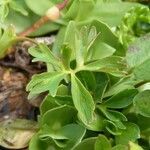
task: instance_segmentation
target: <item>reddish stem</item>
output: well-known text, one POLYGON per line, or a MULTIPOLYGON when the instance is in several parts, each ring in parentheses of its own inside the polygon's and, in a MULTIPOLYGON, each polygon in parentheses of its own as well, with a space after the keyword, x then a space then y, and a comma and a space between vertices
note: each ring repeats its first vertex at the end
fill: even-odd
MULTIPOLYGON (((30 34, 35 31, 50 20, 49 19, 47 16, 42 16, 39 20, 35 22, 32 26, 28 28, 24 31, 19 34, 19 36, 26 36, 30 34)), ((63 2, 56 5, 56 7, 60 10, 64 9, 68 2, 68 0, 64 0, 63 2)))

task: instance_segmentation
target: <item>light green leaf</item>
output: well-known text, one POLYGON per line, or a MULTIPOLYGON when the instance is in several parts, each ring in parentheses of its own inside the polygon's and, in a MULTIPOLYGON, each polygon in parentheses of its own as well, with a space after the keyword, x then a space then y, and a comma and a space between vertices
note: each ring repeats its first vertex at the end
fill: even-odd
POLYGON ((94 19, 99 20, 105 22, 110 26, 116 26, 120 24, 121 20, 126 12, 132 8, 132 7, 138 5, 134 3, 123 3, 121 0, 120 2, 116 1, 103 1, 99 0, 95 2, 91 1, 81 1, 76 7, 78 6, 76 18, 76 20, 83 23, 84 21, 89 22, 94 19), (123 9, 115 9, 121 7, 123 9), (83 15, 83 11, 85 12, 83 15), (89 11, 90 9, 90 13, 89 11))
POLYGON ((130 150, 145 150, 143 148, 136 144, 130 141, 129 144, 129 146, 130 150))
POLYGON ((120 144, 115 146, 111 149, 114 150, 128 150, 128 146, 122 145, 120 144))
POLYGON ((85 133, 85 128, 79 125, 75 124, 68 124, 57 130, 53 131, 47 126, 43 126, 46 128, 43 128, 40 132, 40 136, 39 136, 41 140, 44 140, 53 139, 56 145, 59 147, 63 148, 64 150, 68 150, 72 148, 75 144, 76 145, 81 142, 82 139, 85 133), (72 132, 73 131, 75 132, 72 132))
POLYGON ((103 135, 99 135, 96 141, 95 146, 95 150, 111 150, 111 145, 109 140, 103 135))
POLYGON ((28 14, 28 12, 24 7, 24 6, 22 2, 16 1, 11 0, 9 4, 10 8, 11 8, 25 16, 29 15, 28 14))
POLYGON ((54 65, 55 66, 56 66, 60 67, 61 65, 59 58, 58 58, 55 56, 54 55, 51 51, 46 45, 41 43, 42 44, 37 45, 39 46, 29 48, 29 53, 36 58, 33 59, 33 62, 38 61, 40 61, 50 63, 54 65))
POLYGON ((133 142, 137 140, 139 137, 140 139, 140 132, 139 128, 136 124, 128 122, 129 123, 125 123, 126 127, 126 130, 122 130, 121 135, 117 135, 115 138, 116 142, 116 144, 126 144, 124 145, 128 144, 129 141, 133 141, 133 142))
POLYGON ((36 14, 42 16, 45 14, 47 10, 53 6, 54 6, 54 3, 49 0, 39 1, 38 4, 36 0, 31 0, 33 1, 29 0, 25 0, 26 3, 29 8, 36 14))
POLYGON ((92 54, 87 54, 92 56, 87 56, 89 57, 88 60, 95 60, 100 59, 111 56, 112 54, 113 56, 113 54, 116 50, 114 48, 107 44, 103 42, 97 42, 99 43, 94 42, 90 49, 91 53, 92 54))
POLYGON ((0 19, 3 23, 6 17, 7 17, 9 12, 9 8, 7 4, 3 5, 0 5, 0 19))
POLYGON ((141 114, 141 115, 146 117, 150 117, 150 108, 149 110, 150 106, 150 90, 145 90, 147 91, 144 91, 136 95, 133 101, 134 106, 137 112, 137 113, 141 114))
POLYGON ((129 47, 127 53, 127 57, 126 55, 127 62, 128 64, 131 68, 136 67, 142 64, 147 60, 150 59, 150 50, 149 52, 150 44, 150 34, 148 34, 142 37, 138 38, 137 39, 137 40, 132 43, 129 47))
POLYGON ((62 105, 64 106, 57 107, 47 111, 43 116, 41 122, 42 125, 47 124, 51 130, 55 130, 54 131, 59 129, 63 126, 73 122, 75 120, 76 114, 77 113, 75 109, 73 107, 62 105))
POLYGON ((71 59, 72 49, 67 45, 63 45, 62 48, 62 52, 61 53, 62 57, 62 61, 65 69, 68 70, 70 69, 70 63, 71 59))
POLYGON ((107 57, 102 59, 91 62, 90 62, 84 66, 83 67, 82 69, 85 70, 93 71, 97 72, 97 71, 109 73, 115 76, 122 76, 126 74, 125 68, 126 70, 126 65, 122 57, 114 56, 110 56, 112 57, 107 57))
POLYGON ((96 137, 92 137, 90 138, 84 139, 81 143, 76 146, 73 150, 95 150, 94 146, 95 148, 95 143, 97 138, 96 137))
POLYGON ((92 122, 88 124, 84 125, 88 130, 95 131, 99 131, 97 132, 102 131, 103 131, 105 125, 104 122, 104 117, 100 115, 97 113, 95 113, 94 116, 94 118, 92 122))
POLYGON ((81 119, 83 123, 88 124, 93 121, 93 119, 94 111, 95 107, 93 99, 89 92, 87 91, 83 85, 76 76, 72 74, 71 77, 71 89, 73 100, 75 107, 78 111, 78 115, 80 119, 81 119))
POLYGON ((0 58, 3 58, 7 53, 8 48, 10 48, 16 41, 16 36, 15 32, 14 27, 10 26, 7 28, 6 28, 0 38, 0 58))
POLYGON ((40 111, 41 115, 43 115, 48 111, 54 108, 59 106, 60 105, 56 102, 56 98, 51 96, 52 95, 47 95, 44 99, 40 105, 40 111))
POLYGON ((131 103, 132 105, 133 99, 138 92, 136 89, 131 89, 127 90, 129 89, 125 90, 113 96, 104 103, 106 106, 106 107, 111 108, 123 108, 129 106, 131 103))
POLYGON ((29 146, 29 150, 39 150, 44 149, 42 150, 54 149, 55 150, 55 148, 52 144, 46 143, 46 142, 39 139, 39 134, 38 133, 34 135, 31 140, 29 146))
POLYGON ((55 96, 57 91, 58 86, 60 82, 65 76, 66 74, 62 72, 46 72, 44 73, 38 74, 33 76, 32 79, 27 86, 27 91, 30 91, 31 94, 37 94, 47 91, 49 91, 52 96, 55 96))
POLYGON ((110 134, 115 135, 120 135, 121 133, 121 132, 118 127, 118 125, 114 122, 109 120, 105 120, 106 125, 106 129, 110 134))

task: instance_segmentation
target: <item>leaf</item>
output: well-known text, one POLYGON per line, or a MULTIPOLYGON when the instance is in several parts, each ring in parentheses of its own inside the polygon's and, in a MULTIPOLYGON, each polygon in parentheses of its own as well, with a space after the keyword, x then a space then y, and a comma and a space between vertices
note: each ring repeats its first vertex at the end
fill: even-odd
POLYGON ((72 74, 71 77, 71 91, 73 99, 73 100, 75 107, 78 111, 79 118, 81 119, 83 123, 88 124, 91 122, 92 122, 93 118, 94 111, 95 107, 93 99, 89 92, 88 92, 76 76, 72 74))
POLYGON ((148 34, 142 37, 136 39, 129 47, 127 53, 127 57, 126 55, 127 62, 128 64, 131 68, 136 67, 142 64, 147 60, 150 59, 150 50, 149 52, 150 44, 150 34, 148 34))
POLYGON ((30 94, 37 94, 47 91, 49 91, 52 96, 55 96, 57 91, 58 86, 61 80, 65 77, 65 73, 61 72, 44 72, 46 73, 38 74, 33 76, 32 79, 27 86, 27 91, 30 91, 30 94))
POLYGON ((129 89, 125 90, 111 97, 111 98, 104 102, 104 105, 105 103, 106 107, 111 108, 123 108, 129 106, 131 103, 132 105, 133 99, 138 92, 136 89, 131 89, 127 90, 129 89))
MULTIPOLYGON (((120 48, 120 46, 121 46, 117 37, 112 31, 110 27, 111 26, 109 26, 104 22, 103 22, 100 20, 98 20, 94 19, 93 21, 92 19, 91 26, 95 26, 98 33, 100 33, 98 39, 97 37, 93 44, 93 46, 91 46, 91 54, 92 52, 92 51, 102 45, 101 43, 105 43, 104 47, 105 46, 108 50, 108 47, 110 52, 111 50, 111 53, 113 53, 112 51, 114 51, 113 48, 117 50, 116 51, 115 53, 120 56, 123 56, 122 51, 120 48)), ((104 50, 100 50, 102 51, 102 54, 104 54, 104 52, 108 52, 108 51, 104 50)), ((99 49, 98 50, 99 52, 99 49)), ((107 54, 108 56, 108 53, 107 54)))
POLYGON ((93 73, 88 71, 81 71, 76 74, 79 79, 87 90, 90 91, 91 91, 91 94, 96 88, 96 81, 93 73))
POLYGON ((3 23, 6 17, 7 17, 9 12, 9 8, 7 4, 3 5, 0 5, 0 19, 3 23))
POLYGON ((54 6, 54 3, 49 0, 45 0, 38 3, 37 2, 36 0, 31 0, 33 1, 29 0, 25 0, 26 3, 29 8, 36 14, 42 16, 46 13, 47 10, 53 6, 54 6))
POLYGON ((13 27, 12 26, 8 26, 10 27, 6 28, 0 38, 0 58, 6 57, 5 56, 7 53, 8 48, 10 48, 16 41, 16 35, 13 27))
POLYGON ((54 55, 46 45, 41 43, 41 45, 40 43, 37 47, 33 47, 29 48, 29 53, 36 58, 33 59, 33 62, 38 61, 40 61, 53 64, 55 66, 56 66, 60 67, 61 65, 59 58, 58 58, 55 56, 54 55))
POLYGON ((81 142, 81 143, 76 146, 73 150, 95 150, 94 146, 95 148, 95 143, 97 138, 93 137, 85 139, 81 142))
POLYGON ((128 150, 128 146, 122 145, 120 144, 115 146, 111 149, 114 150, 128 150))
POLYGON ((38 128, 38 127, 36 122, 23 119, 15 119, 13 120, 9 119, 0 122, 0 146, 4 147, 8 149, 21 149, 27 147, 29 142, 33 135, 37 132, 38 128))
POLYGON ((103 131, 104 127, 105 127, 104 120, 103 116, 102 116, 97 113, 95 113, 94 116, 94 118, 92 122, 88 124, 84 125, 88 130, 95 131, 100 132, 98 131, 103 131))
POLYGON ((54 108, 59 106, 56 101, 56 98, 51 96, 52 95, 47 95, 44 99, 40 105, 40 111, 41 117, 43 115, 48 111, 54 108))
POLYGON ((134 106, 137 112, 138 113, 145 117, 150 117, 150 108, 149 110, 150 104, 150 90, 146 90, 136 95, 133 101, 134 106))
POLYGON ((9 5, 10 7, 11 8, 16 11, 20 13, 25 16, 28 16, 28 12, 24 7, 23 3, 18 1, 10 1, 9 5))
POLYGON ((137 79, 146 80, 150 80, 149 74, 150 72, 149 73, 150 67, 149 69, 150 63, 150 52, 149 50, 150 46, 149 42, 150 44, 150 34, 148 34, 144 36, 140 38, 139 38, 134 42, 130 45, 127 55, 127 61, 130 67, 135 69, 133 71, 133 72, 135 76, 137 79))
POLYGON ((130 141, 129 144, 129 146, 130 150, 143 150, 143 148, 136 144, 130 141))
POLYGON ((111 145, 109 140, 103 135, 99 135, 96 141, 95 146, 95 150, 111 150, 111 145))
POLYGON ((65 69, 68 70, 70 69, 70 63, 71 59, 72 49, 67 45, 63 45, 62 48, 62 61, 65 69))
POLYGON ((100 72, 102 73, 96 72, 94 73, 95 77, 96 87, 97 88, 93 89, 93 94, 94 100, 98 102, 102 102, 103 97, 109 82, 109 79, 107 74, 100 72))
POLYGON ((95 60, 100 59, 111 56, 112 54, 113 56, 113 54, 116 50, 114 48, 103 42, 99 42, 98 40, 97 44, 95 41, 94 44, 91 46, 90 51, 92 52, 88 52, 92 54, 88 54, 88 56, 89 57, 88 60, 90 61, 91 60, 95 60))
POLYGON ((63 147, 64 150, 66 150, 70 149, 75 145, 76 145, 81 142, 82 139, 85 133, 85 128, 79 125, 75 124, 69 124, 62 127, 62 128, 56 131, 51 131, 47 126, 47 128, 44 132, 44 130, 41 131, 40 138, 42 140, 50 138, 52 138, 57 146, 59 147, 63 147), (72 132, 73 131, 75 132, 72 132))
POLYGON ((38 133, 34 135, 31 140, 29 146, 29 150, 42 150, 40 149, 48 150, 50 147, 50 149, 54 149, 56 147, 52 146, 52 144, 47 143, 39 139, 39 134, 38 133))
MULTIPOLYGON (((113 27, 119 25, 125 13, 129 10, 134 6, 135 6, 139 5, 135 3, 123 2, 114 1, 109 2, 105 2, 97 1, 93 8, 92 7, 89 15, 83 15, 83 13, 84 12, 80 11, 80 13, 79 13, 77 18, 79 18, 78 21, 80 21, 89 20, 89 21, 93 19, 99 20, 106 23, 110 26, 113 27), (122 8, 120 9, 115 9, 117 8, 122 8), (81 17, 78 16, 80 15, 81 17)), ((83 3, 82 1, 83 5, 82 8, 84 5, 84 1, 83 3)), ((81 11, 82 9, 80 8, 81 11)))
POLYGON ((127 121, 127 119, 121 112, 107 109, 105 107, 101 106, 98 107, 105 116, 112 121, 127 121))
POLYGON ((73 122, 74 121, 76 116, 76 112, 75 109, 69 106, 62 105, 64 106, 60 106, 47 111, 43 116, 41 122, 42 125, 47 124, 51 130, 55 130, 54 131, 59 129, 63 126, 73 122))
POLYGON ((123 63, 123 58, 116 56, 110 56, 112 57, 107 57, 102 59, 91 62, 90 62, 84 66, 83 67, 82 69, 85 70, 93 71, 97 72, 97 71, 109 73, 115 76, 122 76, 126 74, 125 71, 126 66, 124 62, 123 63))
POLYGON ((140 132, 139 128, 136 124, 128 122, 129 123, 124 124, 126 125, 126 130, 122 130, 121 135, 116 135, 115 140, 117 145, 118 144, 126 144, 124 145, 128 144, 129 141, 133 141, 133 142, 137 140, 139 137, 140 139, 140 132))

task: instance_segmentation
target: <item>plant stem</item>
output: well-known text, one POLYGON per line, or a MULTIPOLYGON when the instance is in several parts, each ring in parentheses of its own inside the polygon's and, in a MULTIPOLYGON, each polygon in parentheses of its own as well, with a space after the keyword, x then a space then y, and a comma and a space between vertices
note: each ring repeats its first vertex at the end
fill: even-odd
MULTIPOLYGON (((19 36, 24 36, 22 37, 30 35, 31 33, 35 31, 43 25, 49 21, 51 20, 48 18, 49 17, 45 15, 43 16, 38 20, 30 27, 28 28, 24 31, 19 34, 19 36)), ((68 0, 64 0, 62 3, 56 4, 56 7, 60 10, 64 9, 66 6, 68 2, 68 0)))

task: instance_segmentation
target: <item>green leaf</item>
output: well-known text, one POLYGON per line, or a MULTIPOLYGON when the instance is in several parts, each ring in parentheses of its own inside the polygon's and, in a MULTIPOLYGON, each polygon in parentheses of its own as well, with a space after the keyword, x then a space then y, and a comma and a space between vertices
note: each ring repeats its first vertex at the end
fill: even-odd
POLYGON ((92 122, 88 124, 85 125, 83 124, 88 130, 95 131, 99 131, 97 132, 102 131, 103 131, 105 124, 104 125, 104 120, 103 116, 102 116, 97 113, 95 113, 94 116, 94 118, 92 122))
POLYGON ((117 123, 116 125, 113 121, 107 120, 105 120, 106 125, 106 129, 110 134, 115 135, 120 135, 121 133, 121 132, 118 128, 117 123))
POLYGON ((54 55, 51 51, 46 45, 41 43, 42 44, 37 45, 39 46, 29 48, 29 53, 36 58, 33 59, 33 62, 38 61, 40 61, 53 64, 55 66, 56 66, 60 67, 61 65, 59 58, 58 58, 55 56, 54 55))
POLYGON ((128 150, 128 146, 122 145, 120 144, 115 146, 111 149, 114 150, 128 150))
POLYGON ((89 52, 88 57, 89 62, 91 60, 95 60, 100 59, 111 56, 112 54, 113 56, 113 54, 116 50, 114 48, 107 44, 103 42, 98 42, 100 41, 96 42, 98 43, 94 42, 90 49, 91 52, 89 52))
POLYGON ((116 135, 115 140, 117 145, 118 144, 126 144, 124 145, 128 144, 129 141, 133 141, 133 142, 137 140, 139 137, 140 139, 140 132, 139 128, 136 124, 128 122, 129 123, 124 124, 126 125, 126 130, 122 130, 121 135, 116 135))
POLYGON ((111 145, 109 140, 103 135, 99 135, 96 141, 95 146, 95 150, 111 150, 111 145))
POLYGON ((54 6, 54 3, 49 0, 39 1, 39 2, 38 4, 36 0, 31 0, 33 1, 29 0, 25 0, 26 3, 29 8, 36 14, 42 16, 46 13, 47 10, 53 6, 54 6))
POLYGON ((63 45, 61 55, 62 57, 62 61, 65 69, 68 70, 70 69, 70 63, 71 59, 72 49, 67 45, 63 45))
POLYGON ((91 62, 90 62, 84 66, 83 67, 82 69, 85 70, 93 71, 97 72, 97 71, 109 73, 115 76, 122 76, 126 74, 125 70, 126 66, 122 57, 114 56, 110 56, 112 57, 107 57, 102 59, 91 62))
POLYGON ((149 110, 150 106, 150 90, 145 90, 147 91, 144 91, 136 95, 133 102, 135 103, 133 103, 135 108, 137 112, 137 113, 141 114, 141 115, 146 117, 150 117, 150 108, 149 110))
POLYGON ((131 89, 127 90, 129 89, 125 90, 113 96, 104 103, 106 106, 106 107, 111 108, 123 108, 129 106, 131 103, 132 105, 133 99, 138 92, 136 89, 131 89))
POLYGON ((43 116, 41 122, 42 125, 47 124, 51 130, 55 130, 54 131, 59 129, 63 126, 73 122, 74 121, 76 116, 76 112, 75 109, 69 106, 62 105, 64 106, 57 107, 47 111, 43 116))
POLYGON ((150 44, 150 34, 148 34, 142 37, 136 39, 138 40, 136 40, 130 45, 128 49, 126 58, 127 60, 128 65, 132 68, 134 67, 138 67, 139 65, 144 64, 145 61, 150 59, 150 50, 149 52, 150 44))
POLYGON ((79 125, 75 124, 69 124, 67 125, 66 125, 59 129, 55 131, 53 131, 47 126, 43 126, 47 128, 45 128, 40 131, 40 139, 43 140, 51 139, 52 138, 57 146, 60 147, 61 147, 65 150, 71 149, 74 145, 76 145, 81 142, 82 139, 85 133, 85 128, 79 125), (75 132, 72 132, 73 131, 75 132))
POLYGON ((22 2, 16 1, 11 0, 9 4, 10 8, 11 8, 16 11, 20 13, 25 16, 29 15, 28 14, 28 12, 24 7, 24 6, 22 2))
POLYGON ((85 139, 81 142, 81 143, 76 146, 73 150, 95 150, 94 146, 95 148, 95 143, 97 138, 93 137, 85 139))
POLYGON ((39 139, 39 134, 38 133, 34 135, 31 140, 29 146, 29 150, 41 150, 42 149, 46 150, 50 149, 54 149, 55 147, 50 144, 43 141, 39 139))
POLYGON ((49 91, 52 96, 55 96, 57 91, 58 86, 61 80, 65 77, 65 73, 61 72, 44 72, 46 73, 38 74, 33 76, 32 79, 27 86, 27 91, 30 91, 30 94, 37 94, 47 91, 49 91))
POLYGON ((96 1, 96 3, 93 7, 91 2, 90 6, 86 7, 86 9, 85 11, 84 4, 85 6, 85 1, 81 1, 80 7, 78 8, 79 10, 77 18, 77 21, 89 21, 93 19, 99 20, 106 23, 111 27, 112 27, 116 26, 120 24, 123 17, 125 13, 129 10, 134 6, 138 6, 139 5, 135 3, 123 2, 114 1, 108 2, 103 2, 99 0, 100 1, 96 1), (82 15, 84 14, 89 14, 87 15, 82 15), (90 14, 89 12, 90 9, 90 14), (117 8, 119 9, 116 9, 117 8))
POLYGON ((0 18, 2 22, 3 22, 8 15, 9 11, 9 9, 8 5, 0 5, 0 18))
POLYGON ((76 74, 79 79, 87 90, 90 91, 91 91, 91 94, 96 88, 96 84, 97 84, 93 73, 88 71, 81 71, 76 74))
POLYGON ((94 110, 95 108, 94 102, 92 97, 88 91, 87 91, 83 85, 76 76, 72 74, 71 77, 71 89, 73 100, 75 107, 78 111, 79 118, 81 119, 83 123, 87 124, 93 121, 94 110))
POLYGON ((130 150, 143 150, 143 148, 136 144, 130 141, 129 144, 129 146, 130 150))
POLYGON ((107 74, 100 72, 102 73, 96 72, 94 74, 95 76, 96 88, 92 90, 94 99, 95 100, 98 102, 102 102, 103 97, 109 82, 109 79, 107 74))
POLYGON ((8 48, 10 48, 16 41, 16 35, 13 27, 12 26, 8 26, 10 27, 6 28, 0 38, 0 58, 3 58, 7 53, 8 48))
POLYGON ((123 121, 127 121, 127 119, 121 112, 107 109, 101 106, 98 107, 101 111, 109 120, 114 121, 120 121, 118 120, 123 121))
POLYGON ((57 102, 56 103, 56 98, 51 96, 52 95, 47 95, 44 99, 40 105, 40 111, 41 115, 43 115, 48 111, 54 108, 59 106, 57 102))
MULTIPOLYGON (((97 47, 101 46, 101 42, 106 44, 108 44, 104 46, 106 47, 107 45, 107 50, 109 47, 109 52, 111 47, 111 53, 113 53, 112 50, 112 48, 116 49, 116 54, 120 55, 121 57, 122 55, 122 50, 120 50, 120 44, 117 37, 112 31, 110 27, 110 25, 109 27, 106 23, 99 20, 95 20, 95 19, 91 22, 91 26, 95 26, 98 33, 99 33, 99 37, 95 39, 97 40, 94 41, 92 48, 91 46, 91 51, 88 51, 92 53, 92 50, 94 50, 94 48, 99 48, 97 47)), ((103 53, 104 55, 104 50, 101 50, 103 53)))

